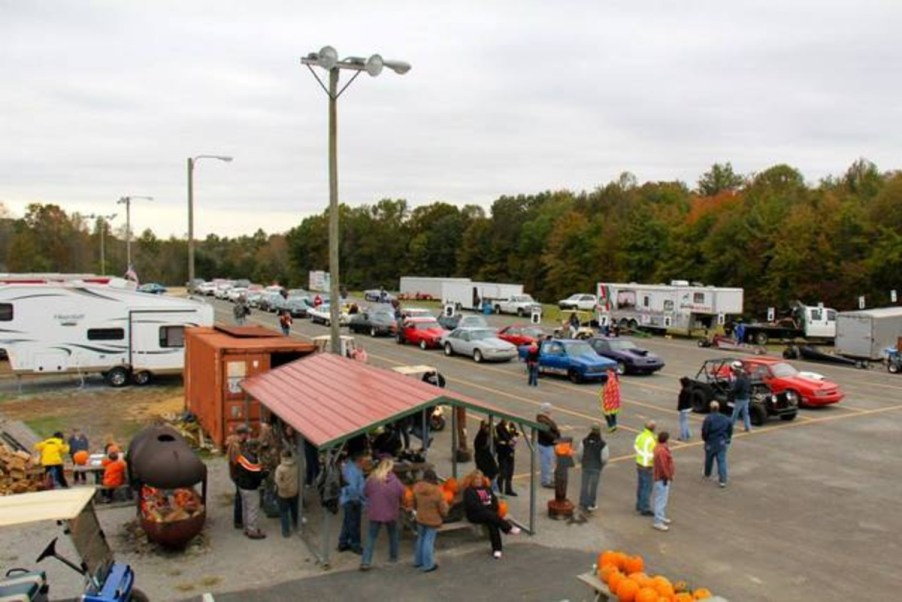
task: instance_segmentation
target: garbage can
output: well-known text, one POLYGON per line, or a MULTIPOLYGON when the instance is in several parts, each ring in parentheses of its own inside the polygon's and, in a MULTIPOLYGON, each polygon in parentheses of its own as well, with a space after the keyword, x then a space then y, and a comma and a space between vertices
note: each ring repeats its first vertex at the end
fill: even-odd
POLYGON ((493 313, 493 309, 490 301, 483 301, 482 307, 482 311, 484 315, 490 315, 493 313))

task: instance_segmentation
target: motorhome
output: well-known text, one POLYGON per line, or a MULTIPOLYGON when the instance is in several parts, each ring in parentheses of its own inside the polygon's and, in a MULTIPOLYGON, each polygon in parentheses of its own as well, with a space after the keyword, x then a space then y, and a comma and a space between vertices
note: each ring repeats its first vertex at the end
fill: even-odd
POLYGON ((483 307, 483 303, 487 302, 493 306, 494 302, 498 300, 504 300, 524 293, 522 284, 509 284, 471 281, 459 282, 447 282, 442 282, 441 293, 441 298, 444 305, 452 305, 458 310, 464 309, 480 311, 483 307))
POLYGON ((743 288, 723 288, 693 284, 686 281, 674 281, 669 284, 605 283, 600 281, 597 285, 598 307, 598 321, 600 325, 615 324, 625 327, 664 330, 679 330, 688 333, 695 329, 712 328, 719 323, 723 324, 727 316, 743 314, 743 288))
POLYGON ((140 385, 146 384, 154 374, 181 373, 184 367, 184 328, 191 326, 212 326, 214 309, 206 303, 162 295, 149 295, 110 285, 23 283, 0 285, 0 347, 6 350, 12 371, 19 374, 76 373, 102 373, 110 386, 121 387, 130 381, 140 385))

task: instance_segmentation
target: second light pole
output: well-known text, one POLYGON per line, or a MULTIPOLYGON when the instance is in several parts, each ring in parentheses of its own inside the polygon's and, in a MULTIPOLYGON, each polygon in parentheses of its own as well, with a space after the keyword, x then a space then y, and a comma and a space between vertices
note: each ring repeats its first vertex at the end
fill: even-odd
POLYGON ((153 200, 153 197, 149 196, 126 196, 120 198, 117 202, 117 204, 125 204, 126 208, 126 236, 127 258, 127 271, 131 271, 133 267, 131 257, 131 249, 130 251, 131 241, 130 214, 130 204, 133 199, 138 199, 153 200))
POLYGON ((339 61, 337 52, 332 46, 325 46, 318 52, 312 52, 301 59, 301 63, 307 66, 329 98, 329 189, 330 193, 329 216, 329 256, 331 351, 335 354, 341 354, 340 326, 341 306, 339 277, 339 215, 337 161, 337 99, 357 77, 363 70, 373 77, 377 77, 385 66, 401 76, 411 69, 411 65, 402 61, 384 60, 380 55, 375 54, 366 59, 359 57, 348 57, 339 61), (338 89, 339 73, 342 69, 354 71, 354 75, 340 90, 338 89), (329 72, 329 86, 325 85, 313 69, 314 65, 329 72))
POLYGON ((192 291, 193 293, 195 276, 194 223, 193 214, 193 173, 196 162, 202 159, 214 159, 226 162, 230 162, 234 159, 230 156, 216 155, 199 155, 187 158, 188 184, 188 291, 189 295, 192 291))

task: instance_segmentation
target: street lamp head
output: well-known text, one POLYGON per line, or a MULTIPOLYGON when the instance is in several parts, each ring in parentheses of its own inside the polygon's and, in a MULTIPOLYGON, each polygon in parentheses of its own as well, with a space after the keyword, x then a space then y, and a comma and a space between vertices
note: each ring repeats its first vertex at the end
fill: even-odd
POLYGON ((382 64, 396 73, 396 74, 403 75, 410 71, 411 67, 409 63, 402 61, 387 60, 383 60, 382 64))
POLYGON ((382 71, 384 62, 382 58, 379 54, 374 54, 367 59, 365 63, 365 70, 371 77, 375 77, 379 75, 382 71))
POLYGON ((338 61, 338 55, 336 49, 327 45, 322 48, 317 55, 316 59, 318 66, 328 71, 335 67, 338 61))

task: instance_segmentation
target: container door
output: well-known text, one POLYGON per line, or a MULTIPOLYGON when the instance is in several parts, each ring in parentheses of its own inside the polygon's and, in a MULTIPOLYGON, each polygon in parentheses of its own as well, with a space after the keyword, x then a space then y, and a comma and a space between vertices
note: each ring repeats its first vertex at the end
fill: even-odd
POLYGON ((256 433, 260 417, 260 403, 248 398, 240 387, 240 380, 268 371, 270 367, 270 357, 266 354, 243 354, 241 355, 229 355, 223 358, 223 385, 224 389, 223 394, 224 413, 223 417, 225 436, 232 434, 238 426, 247 423, 251 426, 252 432, 256 433))

